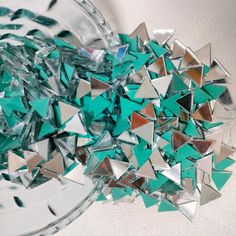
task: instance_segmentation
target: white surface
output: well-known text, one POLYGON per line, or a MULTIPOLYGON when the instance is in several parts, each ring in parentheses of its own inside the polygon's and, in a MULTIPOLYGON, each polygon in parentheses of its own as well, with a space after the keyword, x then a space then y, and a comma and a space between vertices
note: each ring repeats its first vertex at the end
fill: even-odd
MULTIPOLYGON (((236 0, 177 0, 93 0, 94 3, 110 23, 114 30, 118 32, 129 33, 141 22, 145 21, 149 30, 156 28, 164 29, 167 28, 173 28, 176 30, 175 37, 193 49, 197 49, 208 42, 212 42, 212 56, 218 58, 231 74, 233 82, 231 92, 235 91, 236 85, 236 60, 234 55, 236 54, 236 16, 235 12, 236 8, 236 0)), ((236 170, 233 175, 221 192, 224 195, 219 199, 197 209, 195 222, 191 223, 178 212, 161 213, 157 213, 155 208, 145 209, 142 203, 139 201, 134 204, 122 204, 114 206, 110 203, 105 204, 97 203, 93 204, 81 217, 55 236, 91 236, 95 235, 118 236, 122 235, 131 236, 144 236, 142 235, 153 236, 161 235, 170 236, 189 235, 193 236, 198 235, 204 236, 219 235, 232 236, 236 235, 236 170)), ((236 137, 233 142, 236 144, 236 137)))

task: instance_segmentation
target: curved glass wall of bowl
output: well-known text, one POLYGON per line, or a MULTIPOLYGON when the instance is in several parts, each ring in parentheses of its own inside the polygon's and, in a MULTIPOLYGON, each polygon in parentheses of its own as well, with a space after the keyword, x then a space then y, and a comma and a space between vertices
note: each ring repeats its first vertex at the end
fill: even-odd
MULTIPOLYGON (((1 175, 2 171, 0 169, 0 220, 1 224, 0 231, 0 235, 50 235, 64 227, 84 212, 96 199, 103 188, 103 180, 93 181, 85 176, 85 184, 81 185, 64 179, 53 179, 39 186, 27 189, 23 186, 1 179, 1 175), (23 203, 23 207, 18 206, 23 203)), ((50 37, 55 36, 61 37, 65 40, 79 46, 84 46, 96 48, 109 48, 119 43, 117 38, 99 11, 87 0, 21 0, 2 0, 0 6, 0 17, 1 21, 0 34, 0 45, 3 46, 5 42, 14 45, 20 45, 22 42, 22 37, 40 32, 50 37)))
POLYGON ((9 42, 13 44, 20 44, 14 36, 14 35, 21 36, 32 34, 35 30, 39 30, 49 36, 57 36, 61 37, 77 46, 81 46, 81 45, 95 48, 110 47, 119 43, 116 35, 115 35, 101 13, 94 7, 92 3, 87 0, 36 0, 32 1, 22 0, 2 0, 0 5, 1 9, 1 15, 0 13, 2 27, 0 27, 0 37, 1 41, 9 42))

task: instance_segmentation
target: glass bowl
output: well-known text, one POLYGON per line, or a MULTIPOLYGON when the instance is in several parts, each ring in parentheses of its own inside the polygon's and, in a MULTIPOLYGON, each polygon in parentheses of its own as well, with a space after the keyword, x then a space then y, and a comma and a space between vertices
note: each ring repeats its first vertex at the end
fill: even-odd
MULTIPOLYGON (((58 231, 67 225, 83 213, 97 198, 103 187, 103 183, 102 178, 95 182, 85 176, 85 184, 81 185, 64 179, 53 179, 37 187, 31 189, 27 189, 23 186, 1 179, 2 170, 0 170, 0 220, 1 224, 0 231, 0 235, 6 236, 21 235, 50 235, 58 231), (18 196, 24 203, 26 207, 18 207, 14 200, 14 196, 18 196)), ((118 39, 99 11, 87 0, 1 0, 0 7, 0 17, 1 21, 0 34, 0 44, 9 43, 13 45, 17 45, 21 44, 21 38, 39 30, 49 36, 58 36, 78 46, 86 46, 94 48, 109 48, 118 44, 118 39), (50 24, 50 19, 56 20, 56 24, 50 24)))

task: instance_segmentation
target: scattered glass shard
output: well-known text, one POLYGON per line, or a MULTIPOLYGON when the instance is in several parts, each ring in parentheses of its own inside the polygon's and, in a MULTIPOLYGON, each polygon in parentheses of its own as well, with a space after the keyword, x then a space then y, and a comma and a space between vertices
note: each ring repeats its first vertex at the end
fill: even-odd
POLYGON ((191 137, 188 136, 184 134, 177 130, 173 129, 172 132, 172 140, 173 150, 175 150, 175 151, 181 147, 189 141, 190 141, 191 137))
POLYGON ((209 81, 220 80, 226 79, 226 80, 230 78, 230 75, 226 70, 220 63, 219 61, 215 59, 212 64, 209 71, 206 75, 205 77, 205 81, 209 81))
POLYGON ((204 205, 211 201, 216 199, 220 197, 221 195, 220 193, 211 187, 207 185, 203 184, 202 185, 201 190, 200 205, 204 205))
POLYGON ((145 77, 143 81, 135 95, 135 98, 155 98, 157 97, 157 93, 152 85, 151 80, 149 78, 145 77))
POLYGON ((135 112, 134 111, 132 115, 131 126, 131 130, 134 130, 139 127, 148 123, 149 123, 149 121, 137 113, 135 112))
POLYGON ((110 85, 99 80, 92 77, 91 80, 91 94, 93 99, 94 99, 105 92, 112 87, 110 85))
POLYGON ((132 38, 136 37, 140 37, 144 43, 144 41, 147 41, 149 40, 149 38, 147 30, 146 25, 143 21, 129 36, 132 38))
POLYGON ((183 68, 187 68, 195 66, 201 66, 201 62, 199 60, 190 48, 186 48, 183 58, 183 60, 181 66, 183 68))
POLYGON ((145 116, 149 119, 154 120, 156 120, 156 116, 155 111, 153 105, 152 101, 151 103, 150 101, 140 112, 141 114, 145 116))
POLYGON ((61 123, 65 123, 67 121, 79 112, 79 108, 72 106, 66 103, 62 102, 59 101, 58 103, 60 111, 61 119, 61 123))
POLYGON ((181 183, 181 175, 180 177, 181 171, 181 164, 179 163, 177 164, 176 165, 171 167, 171 168, 166 170, 162 172, 162 175, 166 176, 167 178, 180 185, 181 183))
POLYGON ((194 66, 196 67, 188 68, 188 69, 183 71, 182 74, 183 75, 190 79, 192 81, 200 87, 202 86, 203 82, 203 67, 201 66, 194 66))
POLYGON ((150 161, 146 161, 144 165, 137 170, 136 175, 143 177, 149 178, 152 179, 156 179, 156 176, 152 167, 150 161))
POLYGON ((171 38, 175 31, 174 29, 156 29, 152 31, 153 34, 155 38, 159 45, 163 45, 166 44, 167 41, 171 38))
POLYGON ((184 56, 186 48, 180 41, 176 39, 176 41, 175 39, 172 45, 172 59, 180 58, 184 56))
POLYGON ((67 122, 65 127, 64 130, 64 131, 69 132, 75 133, 83 135, 86 135, 87 133, 84 126, 82 122, 79 114, 77 113, 78 114, 74 115, 72 119, 67 122))
POLYGON ((195 52, 196 57, 201 61, 201 63, 210 67, 211 63, 211 45, 212 44, 208 43, 207 44, 200 48, 196 51, 195 52))
POLYGON ((148 122, 148 123, 143 125, 139 127, 132 131, 134 132, 134 133, 149 143, 152 144, 153 140, 154 124, 153 122, 148 122))
POLYGON ((160 170, 165 170, 170 168, 169 166, 164 160, 159 150, 158 151, 158 147, 156 147, 153 151, 149 158, 153 166, 155 171, 160 170))
POLYGON ((161 76, 166 76, 167 74, 166 66, 165 61, 163 57, 159 57, 159 58, 155 60, 152 64, 149 65, 147 69, 150 71, 160 75, 161 76))
POLYGON ((26 163, 25 159, 16 154, 11 151, 9 151, 8 154, 8 172, 11 173, 16 171, 22 167, 26 165, 26 163))
POLYGON ((75 163, 70 166, 69 166, 67 170, 65 170, 65 172, 63 176, 63 177, 67 179, 83 185, 85 184, 84 176, 84 172, 83 167, 81 163, 75 163))
POLYGON ((86 95, 90 92, 91 92, 91 86, 90 82, 87 81, 83 79, 80 79, 77 89, 76 93, 76 97, 78 97, 80 99, 86 95))
POLYGON ((193 119, 203 121, 207 121, 212 122, 212 117, 211 108, 209 102, 207 102, 203 104, 192 114, 193 119))
POLYGON ((160 94, 165 97, 166 94, 168 90, 168 88, 172 79, 172 75, 168 75, 166 76, 165 76, 152 80, 152 83, 154 87, 158 92, 160 94))
POLYGON ((192 109, 193 102, 193 98, 192 93, 188 93, 190 94, 185 95, 176 101, 184 110, 185 111, 189 113, 191 113, 192 109))

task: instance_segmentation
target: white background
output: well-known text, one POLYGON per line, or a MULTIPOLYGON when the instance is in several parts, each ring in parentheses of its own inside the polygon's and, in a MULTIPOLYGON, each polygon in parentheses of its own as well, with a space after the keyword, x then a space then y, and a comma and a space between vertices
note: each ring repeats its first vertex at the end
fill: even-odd
MULTIPOLYGON (((93 2, 110 23, 113 29, 117 32, 130 33, 140 22, 145 21, 149 31, 156 28, 162 29, 171 28, 176 30, 175 37, 194 50, 209 42, 212 42, 212 56, 217 58, 228 69, 232 76, 231 94, 235 94, 236 82, 236 1, 234 0, 125 0, 93 0, 93 2)), ((197 213, 194 223, 191 223, 178 212, 162 213, 157 213, 155 208, 145 209, 141 201, 138 201, 133 204, 124 203, 119 205, 95 203, 79 218, 65 229, 59 232, 56 236, 98 236, 102 235, 111 236, 129 235, 144 236, 142 235, 153 236, 161 235, 170 236, 187 235, 216 236, 221 235, 228 236, 232 236, 236 235, 236 170, 234 174, 222 191, 223 196, 219 199, 197 209, 197 213)), ((236 137, 233 142, 236 144, 236 137)), ((236 169, 234 165, 232 169, 236 169)))

